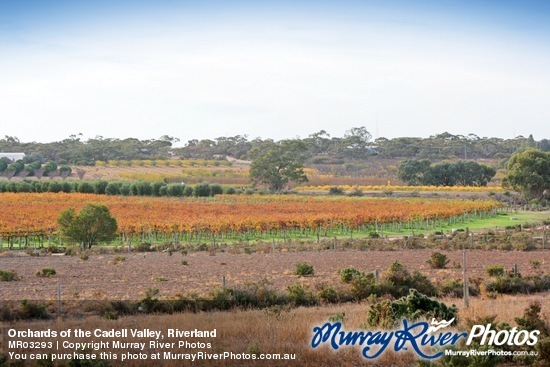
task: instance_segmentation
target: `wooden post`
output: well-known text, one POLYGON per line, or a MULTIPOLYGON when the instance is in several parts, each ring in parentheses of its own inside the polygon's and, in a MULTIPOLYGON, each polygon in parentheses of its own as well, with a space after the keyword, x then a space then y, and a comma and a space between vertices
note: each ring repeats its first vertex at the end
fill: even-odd
POLYGON ((58 294, 58 313, 61 313, 62 311, 62 289, 61 282, 58 282, 57 292, 58 294))
POLYGON ((465 308, 469 308, 469 291, 467 275, 466 264, 466 250, 467 249, 463 248, 463 300, 465 308))
POLYGON ((516 262, 514 265, 513 272, 514 270, 514 276, 517 276, 518 274, 518 267, 516 262))
POLYGON ((222 276, 222 285, 224 291, 226 288, 226 280, 225 276, 222 276))
POLYGON ((379 270, 377 269, 376 268, 374 273, 375 277, 375 283, 376 285, 379 281, 379 270))
POLYGON ((337 239, 338 238, 334 237, 333 242, 333 250, 335 250, 337 245, 337 239))

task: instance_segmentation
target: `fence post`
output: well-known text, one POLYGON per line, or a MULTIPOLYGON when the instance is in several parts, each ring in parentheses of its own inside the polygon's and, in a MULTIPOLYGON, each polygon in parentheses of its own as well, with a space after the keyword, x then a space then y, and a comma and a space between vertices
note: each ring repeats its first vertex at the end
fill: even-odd
POLYGON ((467 275, 466 264, 466 250, 467 249, 463 248, 463 300, 465 308, 469 308, 469 291, 467 275))
POLYGON ((58 282, 57 290, 58 300, 58 313, 61 313, 62 311, 62 289, 61 282, 58 282))
POLYGON ((375 277, 375 283, 376 285, 379 281, 379 270, 377 269, 376 268, 374 273, 375 277))
POLYGON ((225 276, 222 276, 222 285, 224 291, 226 288, 226 280, 225 276))

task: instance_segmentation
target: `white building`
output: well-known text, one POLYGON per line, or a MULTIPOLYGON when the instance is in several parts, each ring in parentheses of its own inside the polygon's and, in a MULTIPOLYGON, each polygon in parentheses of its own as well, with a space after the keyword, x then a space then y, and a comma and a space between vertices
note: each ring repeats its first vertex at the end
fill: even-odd
POLYGON ((16 153, 4 152, 0 152, 0 158, 4 158, 3 157, 7 158, 13 162, 14 162, 25 157, 25 153, 16 153))

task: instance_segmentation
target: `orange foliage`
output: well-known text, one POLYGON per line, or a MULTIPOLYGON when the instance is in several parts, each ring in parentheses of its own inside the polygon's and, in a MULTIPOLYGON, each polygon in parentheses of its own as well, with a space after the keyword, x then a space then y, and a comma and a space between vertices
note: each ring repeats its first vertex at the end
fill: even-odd
POLYGON ((424 218, 437 219, 449 218, 467 212, 491 210, 497 206, 497 202, 485 201, 372 198, 269 196, 232 196, 222 195, 211 199, 132 197, 110 196, 89 194, 43 193, 1 193, 0 198, 0 233, 13 232, 57 231, 56 220, 62 210, 72 208, 78 210, 88 203, 98 203, 106 205, 117 219, 120 230, 129 233, 148 231, 167 233, 176 232, 211 231, 215 233, 229 232, 238 233, 249 230, 270 230, 290 228, 326 228, 342 224, 352 228, 368 224, 424 218))

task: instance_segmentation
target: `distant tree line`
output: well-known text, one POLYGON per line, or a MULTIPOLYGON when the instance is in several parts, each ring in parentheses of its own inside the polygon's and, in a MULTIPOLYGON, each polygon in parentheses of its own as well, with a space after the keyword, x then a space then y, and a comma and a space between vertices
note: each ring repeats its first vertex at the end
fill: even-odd
POLYGON ((21 181, 0 181, 0 193, 4 192, 21 193, 41 193, 45 192, 56 193, 62 192, 69 193, 82 193, 106 195, 139 196, 152 196, 159 197, 163 196, 172 197, 207 197, 222 194, 235 194, 242 193, 242 190, 238 190, 232 187, 223 187, 218 184, 201 183, 194 185, 188 185, 180 183, 172 183, 168 184, 162 181, 150 183, 145 181, 131 182, 108 181, 102 180, 98 181, 50 180, 46 181, 28 180, 21 181))
POLYGON ((442 162, 437 164, 432 164, 428 159, 418 160, 405 160, 401 162, 398 168, 398 177, 408 185, 450 186, 486 186, 491 179, 495 176, 496 172, 494 168, 471 161, 442 162))
MULTIPOLYGON (((535 148, 544 151, 550 151, 550 140, 546 139, 536 141, 531 135, 527 137, 519 136, 513 139, 479 137, 473 134, 465 135, 453 135, 446 132, 426 138, 404 137, 391 139, 379 138, 374 140, 365 126, 350 128, 342 137, 332 137, 323 129, 304 138, 286 139, 286 141, 299 142, 304 146, 303 156, 306 164, 341 164, 347 162, 361 161, 375 155, 385 158, 427 159, 433 161, 452 159, 474 160, 479 159, 507 159, 516 152, 531 148, 535 148)), ((80 137, 73 135, 61 141, 46 143, 28 142, 20 142, 17 137, 7 136, 0 140, 0 152, 26 152, 24 163, 56 161, 59 165, 70 164, 93 165, 97 161, 153 159, 166 159, 174 155, 184 158, 213 159, 229 156, 240 159, 252 160, 256 152, 266 145, 277 143, 271 139, 250 139, 245 135, 240 135, 199 140, 195 139, 189 140, 182 148, 173 146, 179 139, 165 135, 158 139, 142 140, 133 138, 117 139, 98 137, 84 141, 80 137)))

